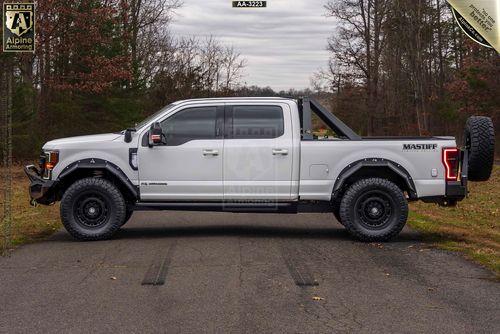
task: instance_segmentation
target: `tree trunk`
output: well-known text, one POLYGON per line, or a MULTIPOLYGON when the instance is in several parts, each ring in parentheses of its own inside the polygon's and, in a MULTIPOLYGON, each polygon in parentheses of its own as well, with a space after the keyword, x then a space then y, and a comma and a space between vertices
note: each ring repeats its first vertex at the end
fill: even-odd
POLYGON ((132 88, 137 88, 139 84, 140 75, 139 68, 139 60, 137 48, 138 48, 139 24, 139 17, 141 10, 142 0, 133 0, 131 3, 131 38, 130 42, 131 50, 132 74, 132 88))
POLYGON ((0 90, 0 111, 2 118, 2 147, 3 203, 3 209, 2 232, 4 241, 3 244, 4 249, 1 251, 6 251, 10 246, 11 239, 12 215, 12 96, 13 74, 13 57, 9 55, 0 55, 0 67, 1 71, 0 90))

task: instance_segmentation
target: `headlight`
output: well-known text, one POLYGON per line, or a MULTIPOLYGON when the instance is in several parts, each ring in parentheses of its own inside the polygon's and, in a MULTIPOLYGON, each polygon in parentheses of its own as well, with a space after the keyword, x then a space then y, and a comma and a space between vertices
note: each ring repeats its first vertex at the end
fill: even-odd
POLYGON ((42 156, 41 163, 41 167, 42 177, 45 179, 51 179, 52 173, 52 171, 58 162, 59 160, 59 152, 57 151, 45 151, 42 156))

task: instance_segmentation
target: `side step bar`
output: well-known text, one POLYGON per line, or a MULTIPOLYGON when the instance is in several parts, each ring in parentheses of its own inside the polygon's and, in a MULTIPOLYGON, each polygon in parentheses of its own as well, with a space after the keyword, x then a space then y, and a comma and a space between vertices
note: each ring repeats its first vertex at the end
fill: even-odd
POLYGON ((183 211, 229 212, 242 213, 287 213, 312 212, 332 212, 330 202, 325 202, 319 201, 317 202, 244 202, 240 203, 236 202, 137 202, 133 209, 137 211, 155 211, 160 210, 183 211))

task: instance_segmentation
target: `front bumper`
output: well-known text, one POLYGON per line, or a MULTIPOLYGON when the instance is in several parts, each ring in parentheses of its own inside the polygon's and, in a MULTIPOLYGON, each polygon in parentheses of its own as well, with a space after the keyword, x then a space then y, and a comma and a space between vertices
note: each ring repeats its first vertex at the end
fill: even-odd
POLYGON ((56 200, 56 193, 57 181, 43 179, 40 175, 39 170, 33 165, 24 166, 24 170, 29 179, 30 179, 29 192, 31 200, 30 202, 32 205, 36 205, 36 203, 47 205, 54 203, 56 200))

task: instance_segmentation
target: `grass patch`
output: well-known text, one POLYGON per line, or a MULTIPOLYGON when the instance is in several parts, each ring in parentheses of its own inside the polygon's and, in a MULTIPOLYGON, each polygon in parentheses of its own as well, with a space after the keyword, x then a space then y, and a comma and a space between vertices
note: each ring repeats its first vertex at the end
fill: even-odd
POLYGON ((469 183, 470 196, 455 207, 439 207, 438 205, 420 202, 411 203, 410 208, 409 222, 410 226, 421 232, 424 238, 441 248, 448 250, 465 252, 466 256, 492 269, 500 279, 500 166, 495 166, 490 180, 486 182, 469 183))
MULTIPOLYGON (((29 181, 22 170, 21 166, 14 166, 13 171, 13 191, 12 212, 13 220, 11 226, 11 247, 15 247, 22 244, 35 241, 43 238, 51 234, 62 226, 60 222, 59 213, 59 205, 34 207, 30 206, 28 189, 29 181)), ((3 209, 4 197, 3 190, 0 194, 0 224, 0 251, 5 248, 5 233, 3 217, 3 209)), ((5 171, 0 169, 0 174, 5 175, 5 171)))

